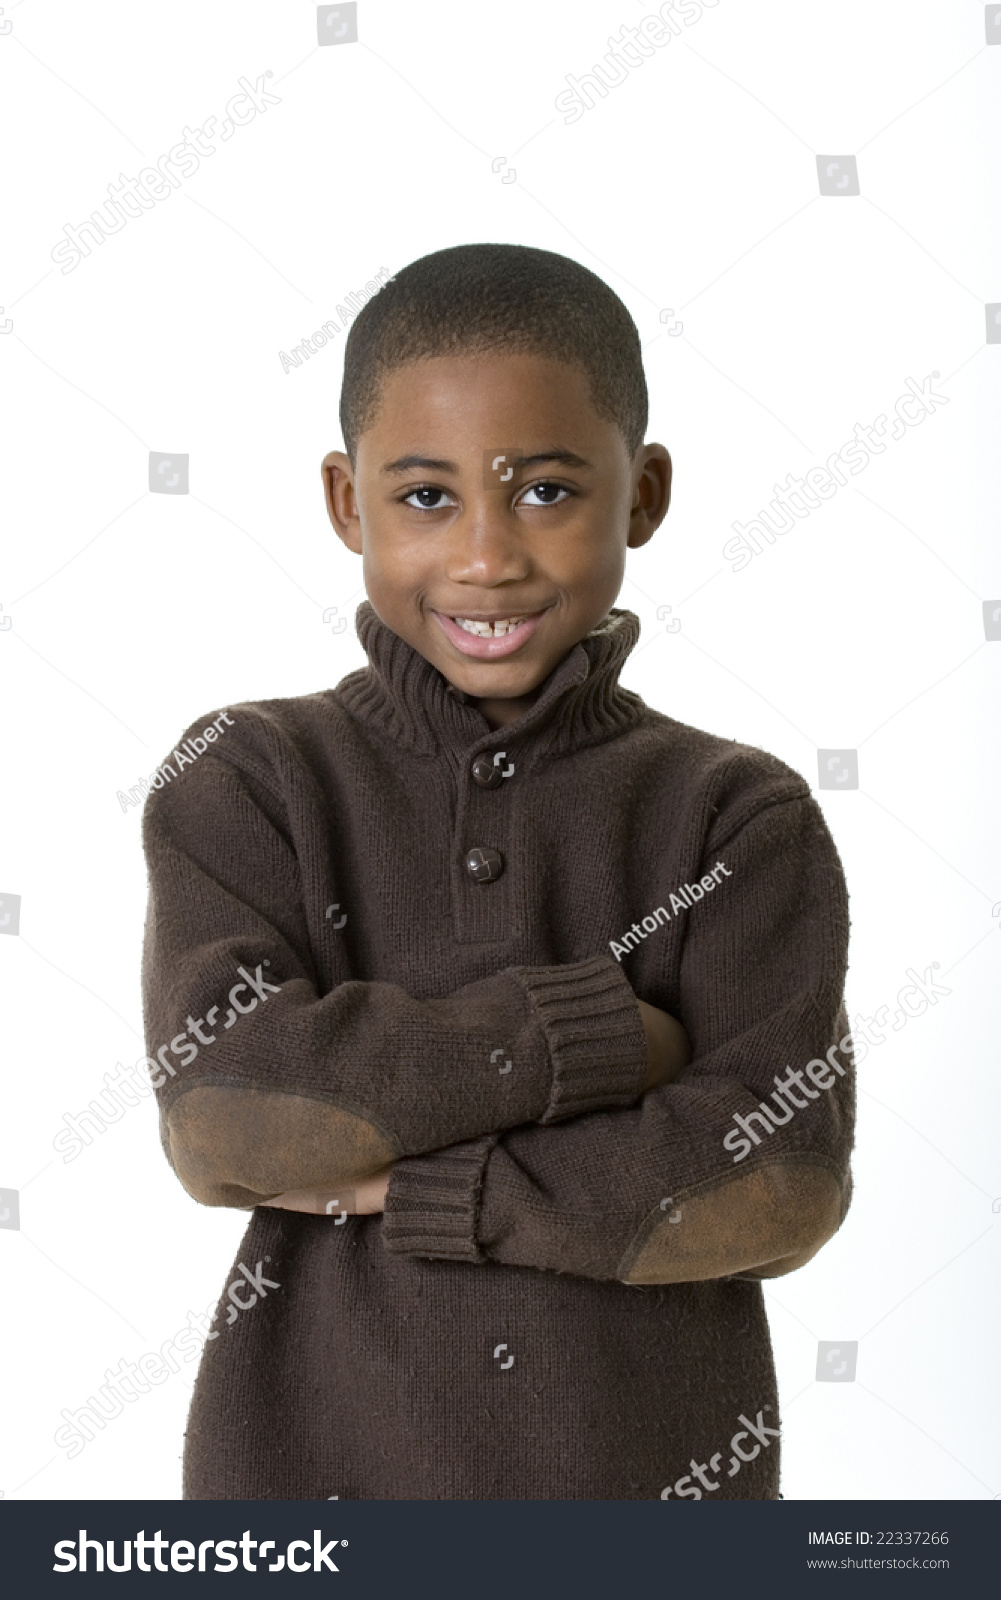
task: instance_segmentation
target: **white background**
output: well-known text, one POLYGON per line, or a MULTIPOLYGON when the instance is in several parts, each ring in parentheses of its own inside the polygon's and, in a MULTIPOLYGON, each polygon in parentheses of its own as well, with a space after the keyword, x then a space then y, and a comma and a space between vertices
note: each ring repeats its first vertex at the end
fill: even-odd
POLYGON ((53 1151, 54 1134, 102 1088, 104 1073, 143 1054, 138 978, 145 895, 139 812, 115 798, 163 759, 192 718, 232 702, 321 690, 363 662, 351 620, 362 593, 358 563, 331 536, 317 466, 337 435, 342 336, 291 373, 279 358, 376 272, 454 243, 510 240, 573 255, 612 284, 640 326, 651 393, 651 431, 676 457, 676 500, 662 532, 631 559, 620 603, 640 614, 644 632, 623 681, 673 717, 773 751, 818 787, 818 746, 859 750, 859 789, 818 794, 847 870, 853 925, 848 1008, 869 1016, 935 960, 951 994, 871 1050, 862 1068, 855 1201, 844 1228, 808 1267, 766 1289, 783 1405, 786 1497, 990 1498, 1001 1492, 996 1442, 1001 1188, 996 1042, 1001 882, 997 843, 996 683, 1001 643, 986 642, 981 603, 1001 595, 986 446, 997 434, 997 349, 985 344, 985 302, 1001 301, 992 154, 999 148, 1001 49, 985 44, 985 5, 965 0, 720 0, 568 126, 554 99, 604 55, 609 36, 652 12, 648 0, 488 5, 361 0, 358 43, 322 48, 308 0, 177 0, 168 8, 103 0, 18 0, 0 18, 6 241, 0 282, 5 455, 0 647, 4 713, 0 893, 22 895, 21 936, 0 938, 4 1022, 0 1186, 20 1190, 21 1231, 0 1229, 5 1418, 0 1487, 8 1497, 179 1497, 182 1437, 194 1364, 128 1408, 72 1463, 52 1441, 62 1408, 82 1406, 112 1366, 159 1347, 219 1294, 248 1217, 195 1205, 162 1158, 151 1101, 130 1111, 69 1164, 53 1151), (825 459, 932 371, 948 403, 887 448, 831 500, 737 573, 720 554, 735 521, 753 517, 780 481, 825 459), (63 274, 50 250, 105 199, 108 183, 139 172, 263 73, 279 100, 223 142, 179 188, 63 274), (148 451, 190 453, 190 495, 148 494, 148 451), (860 1341, 855 1383, 815 1382, 819 1339, 860 1341), (856 154, 861 195, 821 197, 815 157, 856 154))

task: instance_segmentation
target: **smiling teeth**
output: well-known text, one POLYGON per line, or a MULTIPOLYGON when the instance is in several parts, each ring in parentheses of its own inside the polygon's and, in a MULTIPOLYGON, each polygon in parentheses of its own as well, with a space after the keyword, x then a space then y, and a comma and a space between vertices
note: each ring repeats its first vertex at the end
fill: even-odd
POLYGON ((453 619, 463 630, 475 635, 483 637, 498 637, 509 633, 526 620, 525 616, 519 616, 506 619, 502 619, 493 624, 487 622, 475 621, 458 617, 453 619))

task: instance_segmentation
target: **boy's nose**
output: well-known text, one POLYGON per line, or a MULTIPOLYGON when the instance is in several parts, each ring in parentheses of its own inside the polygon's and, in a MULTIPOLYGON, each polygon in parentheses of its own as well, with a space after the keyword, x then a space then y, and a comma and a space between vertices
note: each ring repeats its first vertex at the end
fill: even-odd
POLYGON ((498 504, 499 496, 487 494, 468 505, 449 530, 449 546, 446 560, 448 576, 454 581, 492 584, 526 578, 533 567, 527 535, 517 516, 502 504, 498 504))

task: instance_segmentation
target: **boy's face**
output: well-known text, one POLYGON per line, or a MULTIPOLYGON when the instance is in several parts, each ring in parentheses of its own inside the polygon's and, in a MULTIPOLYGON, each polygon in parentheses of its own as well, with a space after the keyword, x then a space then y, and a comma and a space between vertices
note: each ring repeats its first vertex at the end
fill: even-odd
POLYGON ((331 452, 322 463, 328 509, 335 529, 349 548, 362 555, 365 587, 377 615, 456 686, 477 699, 492 726, 516 719, 531 703, 535 691, 567 651, 606 616, 622 586, 626 548, 645 544, 668 511, 671 460, 663 445, 643 444, 631 461, 619 428, 595 412, 586 376, 575 366, 530 354, 490 352, 422 360, 392 371, 384 383, 377 416, 358 441, 355 466, 340 452, 331 452))

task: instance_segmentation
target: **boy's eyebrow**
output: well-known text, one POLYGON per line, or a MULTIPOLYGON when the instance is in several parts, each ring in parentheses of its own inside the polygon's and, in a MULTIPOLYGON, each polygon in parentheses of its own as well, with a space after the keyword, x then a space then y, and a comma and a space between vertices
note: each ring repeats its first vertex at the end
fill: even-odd
POLYGON ((527 467, 552 462, 575 468, 589 468, 591 463, 570 450, 556 448, 552 450, 542 452, 532 455, 515 457, 513 463, 514 467, 527 467))
MULTIPOLYGON (((520 455, 508 458, 509 464, 519 469, 552 462, 575 468, 588 469, 592 464, 572 451, 557 448, 531 455, 520 455)), ((456 474, 459 470, 458 465, 451 461, 413 454, 399 458, 384 465, 380 470, 385 474, 404 473, 416 469, 456 474)))
POLYGON ((402 457, 386 464, 379 470, 383 473, 405 473, 417 468, 425 470, 452 473, 459 471, 457 465, 450 461, 425 457, 415 454, 402 457))

